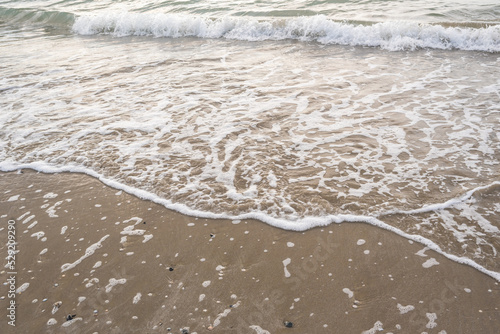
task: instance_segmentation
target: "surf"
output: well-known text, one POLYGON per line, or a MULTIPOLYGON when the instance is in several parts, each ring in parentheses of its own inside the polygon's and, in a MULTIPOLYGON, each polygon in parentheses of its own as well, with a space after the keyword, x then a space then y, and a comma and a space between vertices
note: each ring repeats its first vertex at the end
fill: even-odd
POLYGON ((215 39, 221 38, 241 41, 295 40, 305 42, 315 42, 327 45, 338 45, 376 47, 391 51, 430 49, 500 52, 500 25, 486 25, 475 27, 433 24, 405 21, 351 23, 347 21, 336 21, 322 15, 260 20, 250 17, 237 17, 227 16, 220 18, 180 14, 113 12, 77 16, 71 30, 78 35, 94 35, 103 34, 117 37, 130 36, 150 36, 158 38, 172 38, 191 37, 215 39))

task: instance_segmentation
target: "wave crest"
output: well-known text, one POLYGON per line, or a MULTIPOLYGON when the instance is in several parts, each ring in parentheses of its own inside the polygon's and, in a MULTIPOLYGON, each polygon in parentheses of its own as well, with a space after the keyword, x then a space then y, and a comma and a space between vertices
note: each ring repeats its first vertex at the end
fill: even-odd
POLYGON ((223 38, 249 41, 282 40, 288 39, 329 44, 357 46, 379 47, 392 51, 413 50, 425 48, 440 49, 455 49, 494 52, 500 52, 500 25, 495 25, 477 28, 469 27, 446 27, 441 25, 423 24, 415 22, 400 21, 369 24, 357 24, 333 21, 322 15, 263 21, 246 17, 225 17, 216 19, 207 17, 172 14, 133 13, 109 13, 94 15, 85 15, 78 17, 73 25, 73 31, 80 35, 110 34, 116 36, 147 36, 176 38, 180 37, 223 38))

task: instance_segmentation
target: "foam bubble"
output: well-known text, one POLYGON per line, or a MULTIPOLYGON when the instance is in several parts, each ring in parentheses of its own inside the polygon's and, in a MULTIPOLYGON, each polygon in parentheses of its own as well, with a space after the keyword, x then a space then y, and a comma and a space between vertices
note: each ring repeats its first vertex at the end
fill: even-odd
POLYGON ((45 232, 41 231, 31 234, 31 237, 36 237, 37 239, 38 240, 43 239, 43 238, 45 234, 45 232))
POLYGON ((121 285, 125 284, 128 281, 124 278, 119 279, 111 278, 110 278, 108 283, 105 288, 106 293, 109 293, 112 289, 115 286, 120 284, 121 285))
POLYGON ((125 227, 123 231, 120 232, 120 234, 125 235, 133 236, 137 235, 142 236, 146 231, 147 230, 142 230, 140 229, 134 230, 135 226, 134 225, 130 225, 130 226, 125 227))
POLYGON ((425 268, 429 268, 436 265, 439 265, 439 263, 435 258, 431 258, 429 259, 421 265, 425 268))
POLYGON ((238 307, 241 303, 239 300, 238 302, 234 304, 229 308, 225 309, 223 312, 219 313, 213 323, 213 327, 215 327, 219 325, 221 321, 221 319, 227 317, 232 310, 238 307))
POLYGON ((437 327, 437 323, 434 321, 438 318, 437 317, 436 313, 426 313, 426 317, 430 320, 429 321, 426 325, 426 329, 427 328, 431 329, 437 327))
POLYGON ((404 306, 398 303, 397 306, 397 307, 400 312, 400 314, 405 314, 415 309, 416 308, 412 305, 410 305, 404 306))
POLYGON ((424 253, 430 248, 425 247, 424 248, 420 250, 416 253, 415 254, 422 257, 426 257, 428 256, 424 253))
POLYGON ((380 321, 376 321, 373 327, 370 329, 362 332, 362 334, 375 334, 379 331, 383 331, 383 323, 380 321))
POLYGON ((291 259, 290 258, 286 258, 286 259, 282 261, 284 266, 284 274, 286 278, 289 278, 291 275, 287 268, 287 266, 291 263, 291 259))
POLYGON ((346 295, 347 294, 349 298, 353 298, 354 295, 353 291, 352 291, 348 288, 343 288, 342 292, 343 291, 346 295))

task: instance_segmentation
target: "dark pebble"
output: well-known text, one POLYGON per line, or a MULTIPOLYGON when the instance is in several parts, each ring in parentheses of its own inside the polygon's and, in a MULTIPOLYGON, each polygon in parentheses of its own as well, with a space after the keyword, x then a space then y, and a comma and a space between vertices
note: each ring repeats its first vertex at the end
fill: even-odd
POLYGON ((288 321, 284 321, 284 326, 288 328, 292 328, 293 327, 293 323, 288 321))
POLYGON ((189 334, 189 330, 187 329, 182 329, 181 333, 184 334, 189 334))
POLYGON ((210 234, 211 239, 212 238, 216 236, 214 234, 210 234))
POLYGON ((174 269, 175 268, 169 267, 169 271, 173 271, 174 269))
POLYGON ((144 224, 146 224, 145 220, 143 223, 144 224))
POLYGON ((67 314, 66 321, 68 321, 73 320, 76 316, 76 314, 73 315, 69 314, 68 316, 67 314))

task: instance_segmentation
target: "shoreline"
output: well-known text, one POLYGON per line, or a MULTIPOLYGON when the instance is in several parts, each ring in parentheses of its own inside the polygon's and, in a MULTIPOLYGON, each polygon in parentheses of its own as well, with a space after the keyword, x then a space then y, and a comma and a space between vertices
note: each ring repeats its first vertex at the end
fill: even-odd
MULTIPOLYGON (((3 190, 0 199, 0 237, 6 241, 8 220, 16 221, 18 249, 16 268, 17 289, 26 287, 14 297, 17 304, 16 329, 8 328, 7 332, 32 332, 37 329, 53 332, 140 332, 145 329, 153 333, 179 332, 183 327, 194 333, 226 331, 241 333, 284 333, 291 332, 338 333, 372 331, 382 328, 387 332, 467 333, 472 332, 494 333, 500 323, 500 288, 498 282, 474 268, 457 263, 427 248, 388 231, 365 223, 333 224, 298 232, 280 229, 256 220, 207 219, 187 216, 105 185, 99 180, 85 174, 68 173, 45 174, 27 170, 20 174, 13 172, 0 172, 0 182, 3 190), (66 316, 75 314, 74 320, 66 321, 66 316), (287 328, 284 322, 292 322, 292 328, 287 328)), ((6 311, 8 301, 5 284, 0 292, 0 307, 6 311)), ((0 249, 7 256, 7 242, 2 242, 0 249)), ((8 276, 4 267, 1 273, 3 281, 8 276)))
MULTIPOLYGON (((273 218, 261 213, 250 213, 234 216, 195 210, 181 204, 173 203, 150 192, 132 187, 107 178, 89 169, 78 167, 58 167, 48 166, 41 163, 22 164, 18 166, 10 165, 4 166, 0 162, 0 173, 18 173, 27 170, 37 173, 50 174, 76 174, 94 178, 104 185, 116 190, 124 192, 141 200, 151 202, 162 206, 166 209, 186 216, 200 219, 227 220, 255 220, 273 227, 289 231, 304 232, 316 228, 324 228, 333 224, 352 223, 362 223, 391 232, 399 236, 427 247, 452 261, 469 266, 487 275, 500 282, 500 273, 486 268, 470 258, 457 256, 444 251, 433 241, 423 236, 410 234, 377 218, 381 216, 389 216, 397 214, 417 214, 431 211, 437 208, 444 209, 470 198, 474 193, 500 184, 500 181, 495 181, 487 185, 474 188, 460 196, 441 203, 424 206, 419 209, 407 211, 393 211, 379 214, 375 216, 341 215, 329 216, 327 221, 318 218, 318 223, 309 223, 309 226, 303 226, 291 228, 287 219, 273 218)), ((315 218, 307 218, 296 222, 300 223, 305 220, 314 222, 315 218)))

